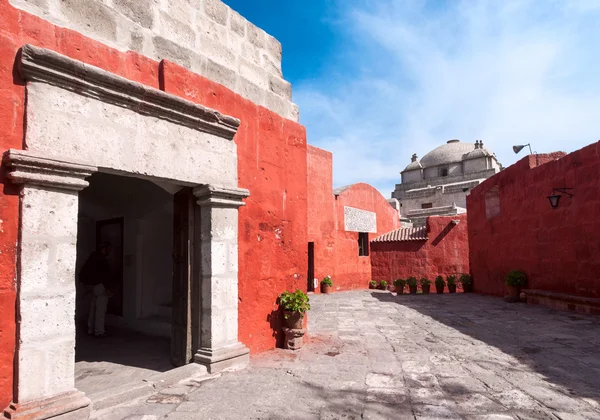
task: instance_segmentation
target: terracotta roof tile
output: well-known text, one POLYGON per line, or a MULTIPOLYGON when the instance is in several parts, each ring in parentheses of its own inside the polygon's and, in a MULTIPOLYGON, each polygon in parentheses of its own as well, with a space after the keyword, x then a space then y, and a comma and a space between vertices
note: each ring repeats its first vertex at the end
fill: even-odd
POLYGON ((403 228, 392 231, 384 234, 372 240, 372 242, 385 242, 408 241, 428 240, 426 225, 422 227, 403 228))

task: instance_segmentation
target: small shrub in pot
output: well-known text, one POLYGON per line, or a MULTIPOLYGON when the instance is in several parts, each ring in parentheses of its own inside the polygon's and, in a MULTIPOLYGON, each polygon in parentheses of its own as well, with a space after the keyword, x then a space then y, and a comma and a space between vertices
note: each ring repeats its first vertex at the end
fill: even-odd
POLYGON ((505 279, 505 283, 508 291, 508 296, 505 297, 505 300, 511 302, 517 302, 520 300, 520 296, 521 288, 526 285, 527 281, 527 276, 523 271, 517 270, 511 270, 507 275, 505 279))
POLYGON ((284 312, 284 318, 287 327, 293 329, 302 329, 303 325, 304 314, 310 309, 309 297, 299 289, 292 293, 285 290, 279 297, 279 303, 284 312))
POLYGON ((387 290, 388 282, 384 280, 381 280, 379 286, 381 290, 387 290))
POLYGON ((372 289, 376 289, 378 285, 376 281, 375 280, 371 280, 369 283, 369 288, 372 289))
POLYGON ((446 285, 446 283, 441 275, 438 275, 435 280, 435 285, 437 294, 442 294, 444 293, 444 289, 446 285))
POLYGON ((462 284, 463 292, 466 293, 472 293, 473 289, 473 280, 471 275, 467 274, 462 274, 459 279, 460 283, 462 284))
POLYGON ((330 276, 326 276, 321 282, 321 292, 325 294, 329 294, 330 293, 333 286, 333 284, 332 280, 330 276))
POLYGON ((454 275, 450 275, 448 276, 447 277, 447 284, 449 292, 450 293, 455 293, 456 291, 456 276, 454 275))
POLYGON ((421 278, 420 282, 423 294, 429 294, 430 292, 431 281, 426 278, 421 278))
POLYGON ((417 292, 417 287, 418 285, 417 278, 412 276, 407 279, 407 283, 409 287, 410 294, 416 294, 417 292))
POLYGON ((402 279, 399 278, 394 281, 395 291, 396 289, 397 294, 403 294, 404 292, 404 288, 406 284, 406 280, 402 279))

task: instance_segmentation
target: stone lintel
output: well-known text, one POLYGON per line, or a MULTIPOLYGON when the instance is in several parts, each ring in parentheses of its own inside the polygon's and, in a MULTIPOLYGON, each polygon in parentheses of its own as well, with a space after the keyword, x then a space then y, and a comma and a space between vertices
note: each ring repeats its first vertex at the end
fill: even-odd
POLYGON ((4 410, 4 417, 8 419, 39 420, 51 418, 58 420, 83 420, 89 417, 91 409, 91 400, 82 392, 74 390, 69 392, 63 393, 46 399, 30 401, 22 403, 12 403, 4 410))
POLYGON ((246 205, 242 200, 250 195, 249 191, 246 189, 233 187, 229 187, 210 185, 204 185, 206 186, 201 186, 194 189, 194 194, 197 199, 197 203, 199 206, 218 207, 231 207, 235 208, 246 205))
POLYGON ((81 190, 89 185, 85 178, 98 171, 96 167, 92 166, 61 161, 55 159, 51 159, 23 150, 11 149, 4 154, 3 160, 9 171, 8 177, 14 184, 24 184, 78 191, 81 190))
POLYGON ((210 348, 200 347, 194 356, 194 361, 207 367, 209 373, 214 373, 226 370, 235 370, 245 368, 249 362, 249 349, 240 342, 234 344, 218 348, 210 348))
POLYGON ((233 139, 240 124, 238 119, 224 115, 215 110, 202 106, 162 91, 124 78, 96 67, 49 50, 27 44, 23 46, 19 66, 19 73, 24 80, 48 83, 105 102, 132 110, 141 114, 159 118, 218 136, 229 140, 233 139))

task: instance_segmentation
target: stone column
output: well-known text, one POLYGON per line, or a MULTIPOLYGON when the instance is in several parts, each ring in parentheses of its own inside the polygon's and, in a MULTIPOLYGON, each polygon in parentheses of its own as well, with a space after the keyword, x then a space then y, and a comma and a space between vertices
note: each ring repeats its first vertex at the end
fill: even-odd
POLYGON ((13 183, 22 184, 20 207, 20 233, 17 286, 17 341, 15 357, 14 390, 13 401, 3 414, 9 419, 86 419, 89 415, 91 401, 74 387, 75 341, 75 277, 78 201, 78 191, 89 185, 84 179, 98 169, 90 166, 68 163, 42 157, 26 151, 10 149, 4 156, 4 163, 10 170, 8 177, 13 183))
POLYGON ((249 349, 238 341, 238 208, 244 205, 242 199, 249 195, 249 191, 244 189, 209 185, 198 187, 194 190, 200 210, 200 220, 199 233, 195 239, 200 242, 199 250, 200 254, 200 273, 194 279, 193 289, 199 294, 194 300, 200 303, 198 329, 199 347, 194 356, 194 361, 206 366, 211 373, 229 369, 244 368, 249 362, 249 349))

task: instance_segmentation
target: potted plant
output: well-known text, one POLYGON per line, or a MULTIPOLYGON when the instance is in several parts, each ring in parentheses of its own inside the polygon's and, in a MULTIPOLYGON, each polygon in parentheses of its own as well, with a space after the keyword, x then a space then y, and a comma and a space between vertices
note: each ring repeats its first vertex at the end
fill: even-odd
POLYGON ((412 276, 407 279, 407 283, 409 287, 410 294, 416 294, 417 292, 417 278, 412 276))
POLYGON ((509 302, 518 302, 520 299, 520 292, 522 287, 526 285, 527 281, 527 276, 523 271, 517 270, 510 270, 505 279, 505 283, 508 291, 508 296, 505 297, 505 300, 509 302))
POLYGON ((432 282, 426 278, 422 278, 420 281, 421 286, 423 294, 429 294, 430 292, 430 286, 432 282))
POLYGON ((462 274, 459 279, 460 283, 462 284, 463 292, 466 293, 472 293, 473 291, 473 280, 471 275, 467 274, 462 274))
POLYGON ((326 276, 321 282, 321 292, 325 294, 329 294, 333 286, 333 283, 330 276, 326 276))
POLYGON ((394 281, 394 284, 397 294, 403 294, 404 292, 404 288, 406 284, 406 280, 399 278, 394 281))
POLYGON ((369 282, 369 288, 372 289, 376 289, 378 285, 376 281, 374 280, 373 280, 369 282))
POLYGON ((387 290, 388 282, 384 280, 381 280, 379 285, 381 290, 387 290))
POLYGON ((435 280, 436 293, 439 294, 443 294, 446 283, 441 275, 438 275, 435 280))
POLYGON ((450 275, 448 276, 447 277, 447 284, 449 291, 449 293, 455 293, 456 291, 456 276, 454 275, 450 275))
POLYGON ((279 296, 279 303, 282 309, 283 309, 286 326, 291 329, 303 329, 303 324, 304 314, 310 309, 309 298, 305 293, 298 289, 293 293, 286 291, 279 296))

